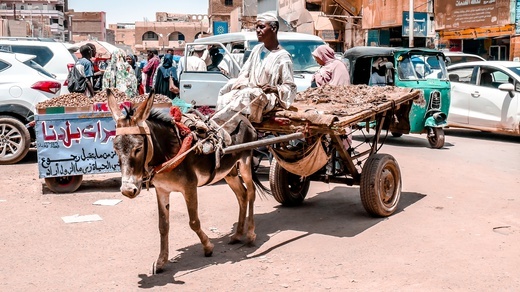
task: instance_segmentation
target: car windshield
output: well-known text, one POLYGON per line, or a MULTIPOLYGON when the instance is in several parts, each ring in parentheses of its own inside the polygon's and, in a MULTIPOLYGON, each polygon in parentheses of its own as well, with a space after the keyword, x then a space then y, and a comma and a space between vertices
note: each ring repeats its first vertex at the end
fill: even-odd
POLYGON ((56 76, 52 74, 47 71, 37 63, 35 61, 31 60, 26 60, 28 61, 22 62, 26 65, 34 69, 44 75, 53 78, 57 77, 56 76))
MULTIPOLYGON (((315 60, 312 55, 312 52, 319 46, 325 43, 318 41, 289 40, 279 40, 280 44, 284 49, 288 51, 292 58, 293 62, 293 69, 295 73, 313 73, 317 71, 320 66, 315 60)), ((250 42, 250 49, 255 46, 259 42, 250 42)))
POLYGON ((512 66, 507 68, 509 69, 514 72, 514 73, 520 77, 520 65, 518 66, 512 66))
POLYGON ((447 74, 445 62, 442 56, 429 54, 413 54, 409 55, 404 55, 400 56, 399 61, 397 67, 398 75, 401 80, 413 80, 436 79, 447 79, 447 74))

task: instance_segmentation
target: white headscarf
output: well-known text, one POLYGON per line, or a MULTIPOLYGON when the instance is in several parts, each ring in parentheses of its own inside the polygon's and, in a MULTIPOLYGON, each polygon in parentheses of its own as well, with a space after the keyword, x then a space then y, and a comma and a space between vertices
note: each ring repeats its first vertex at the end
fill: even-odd
POLYGON ((273 11, 269 11, 258 15, 257 17, 257 21, 267 22, 278 21, 278 18, 275 12, 273 11))

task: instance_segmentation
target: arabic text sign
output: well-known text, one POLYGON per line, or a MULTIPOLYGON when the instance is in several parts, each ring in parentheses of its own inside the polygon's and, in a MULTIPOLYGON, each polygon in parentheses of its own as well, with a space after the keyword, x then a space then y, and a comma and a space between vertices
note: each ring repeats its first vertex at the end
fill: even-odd
MULTIPOLYGON (((414 12, 413 32, 413 36, 416 37, 427 37, 428 30, 427 28, 427 24, 428 14, 423 12, 414 12)), ((409 26, 410 20, 409 15, 409 11, 403 11, 403 18, 402 35, 405 36, 409 36, 409 26)))
POLYGON ((39 174, 40 178, 45 177, 54 177, 76 175, 116 172, 120 171, 119 167, 118 158, 113 149, 113 145, 112 141, 115 134, 115 124, 112 118, 77 118, 72 114, 68 119, 66 114, 60 119, 38 120, 36 124, 36 137, 39 174))
POLYGON ((511 4, 509 0, 440 0, 434 2, 436 15, 435 19, 436 25, 436 30, 451 30, 490 26, 503 26, 511 23, 510 15, 511 11, 511 4))

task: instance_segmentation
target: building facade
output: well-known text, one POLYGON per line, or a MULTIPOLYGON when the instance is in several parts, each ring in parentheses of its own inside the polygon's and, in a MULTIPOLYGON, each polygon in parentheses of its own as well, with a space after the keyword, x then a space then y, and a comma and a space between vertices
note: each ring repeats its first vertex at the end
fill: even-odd
MULTIPOLYGON (((135 22, 135 33, 133 37, 134 44, 132 47, 137 54, 145 54, 147 50, 154 49, 158 50, 160 53, 164 53, 168 48, 174 49, 175 53, 181 55, 184 53, 184 47, 186 42, 192 42, 203 35, 208 34, 209 26, 209 20, 207 15, 201 15, 175 14, 163 12, 158 12, 156 15, 156 21, 145 21, 135 22)), ((118 28, 115 32, 117 42, 121 42, 127 45, 131 45, 131 36, 129 31, 120 31, 118 28), (121 34, 125 34, 124 38, 121 34)))
POLYGON ((106 41, 107 34, 106 31, 106 13, 102 11, 98 12, 76 12, 73 10, 69 10, 68 13, 69 16, 72 20, 72 42, 79 42, 87 40, 93 40, 106 41))
POLYGON ((15 22, 2 22, 5 26, 9 25, 9 29, 1 30, 5 36, 22 36, 35 37, 52 38, 59 41, 68 41, 70 36, 69 32, 70 28, 70 20, 65 12, 68 10, 68 0, 28 0, 20 1, 2 0, 0 3, 0 19, 22 22, 26 24, 26 28, 23 34, 18 29, 11 29, 11 26, 19 28, 25 26, 15 22), (12 35, 14 34, 21 34, 23 35, 12 35))

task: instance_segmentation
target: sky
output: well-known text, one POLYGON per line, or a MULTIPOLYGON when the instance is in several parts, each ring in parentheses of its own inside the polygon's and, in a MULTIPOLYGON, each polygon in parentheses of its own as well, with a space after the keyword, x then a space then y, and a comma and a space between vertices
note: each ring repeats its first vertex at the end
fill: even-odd
POLYGON ((142 21, 146 17, 148 21, 155 21, 155 12, 166 12, 180 14, 208 14, 209 0, 68 0, 69 8, 77 12, 89 12, 102 11, 106 12, 106 17, 107 25, 116 23, 142 21))

